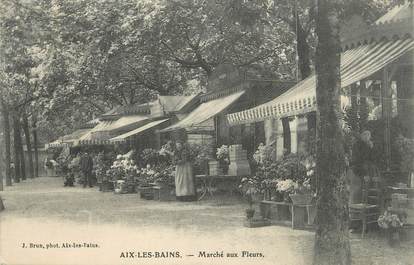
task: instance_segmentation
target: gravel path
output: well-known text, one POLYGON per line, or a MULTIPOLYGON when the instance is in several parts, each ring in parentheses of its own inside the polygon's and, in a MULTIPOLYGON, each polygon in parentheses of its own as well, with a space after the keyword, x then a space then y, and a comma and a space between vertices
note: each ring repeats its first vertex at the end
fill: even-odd
MULTIPOLYGON (((80 187, 66 188, 62 187, 62 179, 43 177, 17 184, 0 193, 5 200, 6 211, 0 213, 0 265, 2 260, 6 264, 189 264, 193 265, 200 264, 309 264, 312 259, 313 232, 310 232, 275 226, 251 229, 242 226, 245 205, 238 198, 221 198, 196 202, 162 202, 141 200, 137 194, 118 195, 98 192, 96 188, 84 189, 80 187), (180 258, 144 258, 148 253, 161 256, 176 251, 180 252, 180 258), (197 257, 202 251, 219 255, 223 252, 224 257, 197 257), (82 248, 62 248, 67 244, 83 245, 82 248), (134 258, 123 258, 126 252, 134 252, 134 258), (229 253, 238 253, 238 258, 225 256, 229 253), (98 248, 84 247, 83 242, 98 248), (41 248, 30 248, 30 243, 36 246, 41 248), (22 248, 24 242, 28 247, 22 248)), ((368 238, 361 241, 358 236, 353 235, 351 240, 354 264, 414 264, 412 241, 397 249, 389 248, 382 238, 368 238)))

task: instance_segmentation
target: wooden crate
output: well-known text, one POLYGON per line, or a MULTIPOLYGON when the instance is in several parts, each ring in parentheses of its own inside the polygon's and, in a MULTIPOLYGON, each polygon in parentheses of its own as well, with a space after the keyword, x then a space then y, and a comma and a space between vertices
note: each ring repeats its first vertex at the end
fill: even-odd
POLYGON ((150 186, 140 186, 138 189, 140 196, 140 198, 148 200, 153 200, 154 198, 154 194, 153 187, 152 185, 150 186))
POLYGON ((163 187, 159 186, 155 185, 157 186, 153 186, 153 198, 154 200, 163 201, 170 201, 175 200, 175 193, 173 188, 171 187, 163 187))

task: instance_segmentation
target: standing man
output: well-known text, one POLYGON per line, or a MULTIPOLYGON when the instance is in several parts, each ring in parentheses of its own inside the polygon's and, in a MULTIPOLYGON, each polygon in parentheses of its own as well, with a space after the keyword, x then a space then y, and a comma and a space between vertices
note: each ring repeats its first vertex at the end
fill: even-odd
POLYGON ((86 151, 82 157, 81 156, 80 167, 82 172, 83 178, 83 187, 85 188, 88 183, 89 187, 92 187, 92 177, 93 161, 90 155, 89 155, 86 151))

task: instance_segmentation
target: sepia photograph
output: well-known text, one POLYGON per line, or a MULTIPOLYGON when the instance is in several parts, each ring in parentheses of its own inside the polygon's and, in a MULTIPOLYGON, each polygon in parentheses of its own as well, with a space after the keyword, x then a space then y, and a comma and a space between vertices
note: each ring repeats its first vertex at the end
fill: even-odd
POLYGON ((414 265, 414 0, 0 0, 0 265, 112 265, 119 264, 158 265, 414 265))

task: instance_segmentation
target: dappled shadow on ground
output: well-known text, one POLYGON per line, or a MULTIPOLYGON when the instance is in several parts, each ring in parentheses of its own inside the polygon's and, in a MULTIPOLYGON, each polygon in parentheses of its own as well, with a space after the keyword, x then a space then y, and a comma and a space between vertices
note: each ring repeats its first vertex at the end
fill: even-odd
MULTIPOLYGON (((254 264, 308 264, 312 261, 313 232, 293 230, 287 227, 275 226, 251 229, 242 226, 246 204, 239 197, 219 196, 212 200, 204 200, 197 202, 164 202, 143 200, 136 194, 116 195, 112 192, 104 193, 95 188, 83 188, 79 186, 67 188, 63 187, 63 178, 41 178, 25 181, 8 188, 0 194, 5 200, 6 210, 0 214, 0 254, 9 264, 117 264, 121 261, 126 264, 254 264), (178 260, 171 259, 161 260, 148 259, 142 260, 120 260, 119 256, 122 251, 137 251, 140 250, 154 251, 167 250, 178 250, 184 253, 195 255, 200 251, 212 251, 239 252, 244 250, 264 253, 265 258, 209 259, 198 259, 191 257, 178 260), (19 245, 23 242, 42 243, 87 242, 100 244, 100 248, 96 249, 67 250, 59 249, 40 250, 36 249, 22 249, 19 245)), ((382 238, 371 232, 363 241, 358 234, 351 234, 353 264, 376 264, 380 265, 399 264, 414 264, 413 252, 413 242, 403 243, 400 248, 390 248, 382 238)))

